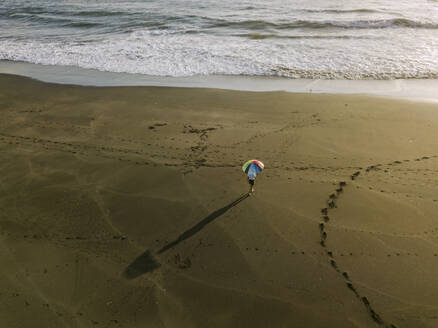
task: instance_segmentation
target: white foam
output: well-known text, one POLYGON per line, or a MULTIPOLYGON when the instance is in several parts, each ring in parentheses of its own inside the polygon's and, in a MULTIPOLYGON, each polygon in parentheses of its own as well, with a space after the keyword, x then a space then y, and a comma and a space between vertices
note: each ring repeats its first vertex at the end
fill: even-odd
POLYGON ((367 47, 360 38, 342 39, 266 39, 262 40, 244 39, 240 37, 198 34, 181 34, 181 32, 139 30, 125 35, 111 35, 102 40, 90 42, 38 40, 23 40, 7 39, 0 42, 0 59, 47 65, 72 66, 111 72, 119 72, 160 76, 170 76, 179 77, 199 75, 218 75, 281 76, 293 78, 346 79, 429 78, 438 75, 438 37, 434 42, 430 42, 429 36, 417 36, 415 42, 409 32, 391 40, 389 31, 386 40, 375 39, 367 40, 367 47))

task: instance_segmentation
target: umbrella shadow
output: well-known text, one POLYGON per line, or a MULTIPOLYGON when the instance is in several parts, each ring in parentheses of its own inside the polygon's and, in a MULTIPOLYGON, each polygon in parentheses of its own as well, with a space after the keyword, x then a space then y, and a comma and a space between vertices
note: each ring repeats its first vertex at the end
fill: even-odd
POLYGON ((133 279, 146 273, 151 272, 160 267, 160 265, 156 259, 153 256, 150 251, 151 250, 147 250, 136 258, 125 270, 123 274, 125 278, 129 279, 133 279))
MULTIPOLYGON (((227 205, 213 212, 192 227, 181 234, 178 238, 162 247, 157 253, 159 255, 174 247, 183 241, 191 237, 203 229, 206 225, 210 223, 220 216, 226 213, 230 209, 249 197, 248 193, 241 196, 227 205)), ((134 260, 124 271, 124 276, 128 279, 133 279, 146 273, 151 272, 160 267, 159 263, 153 256, 150 250, 147 250, 134 260)))

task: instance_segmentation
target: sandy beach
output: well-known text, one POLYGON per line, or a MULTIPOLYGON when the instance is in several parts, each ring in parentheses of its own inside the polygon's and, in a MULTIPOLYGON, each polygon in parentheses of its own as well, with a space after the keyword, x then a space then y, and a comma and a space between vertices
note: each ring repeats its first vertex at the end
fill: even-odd
POLYGON ((438 104, 351 95, 304 94, 159 87, 86 87, 50 84, 18 76, 0 74, 0 326, 5 327, 315 327, 394 327, 431 328, 438 327, 438 104), (254 157, 264 162, 266 168, 256 181, 254 194, 247 198, 248 185, 240 165, 254 157))

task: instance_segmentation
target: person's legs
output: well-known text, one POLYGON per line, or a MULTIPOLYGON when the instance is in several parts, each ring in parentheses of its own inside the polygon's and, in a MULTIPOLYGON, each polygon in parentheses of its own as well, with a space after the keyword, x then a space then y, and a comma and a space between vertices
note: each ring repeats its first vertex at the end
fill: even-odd
POLYGON ((249 184, 250 186, 249 190, 249 194, 253 193, 254 191, 254 180, 248 179, 249 184))

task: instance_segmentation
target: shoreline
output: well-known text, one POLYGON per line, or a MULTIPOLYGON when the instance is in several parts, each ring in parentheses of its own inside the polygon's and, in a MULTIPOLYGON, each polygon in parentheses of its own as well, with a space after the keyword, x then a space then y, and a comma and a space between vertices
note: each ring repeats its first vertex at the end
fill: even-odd
POLYGON ((105 72, 93 69, 86 69, 75 67, 50 66, 20 62, 3 61, 0 64, 0 74, 9 74, 29 77, 44 82, 68 85, 95 86, 101 87, 110 86, 114 87, 121 86, 149 86, 191 88, 199 88, 261 92, 269 92, 282 91, 292 93, 317 94, 338 94, 371 96, 387 98, 436 103, 438 102, 438 79, 374 80, 318 80, 292 79, 279 77, 243 76, 203 76, 181 77, 169 77, 149 76, 137 74, 105 72))

